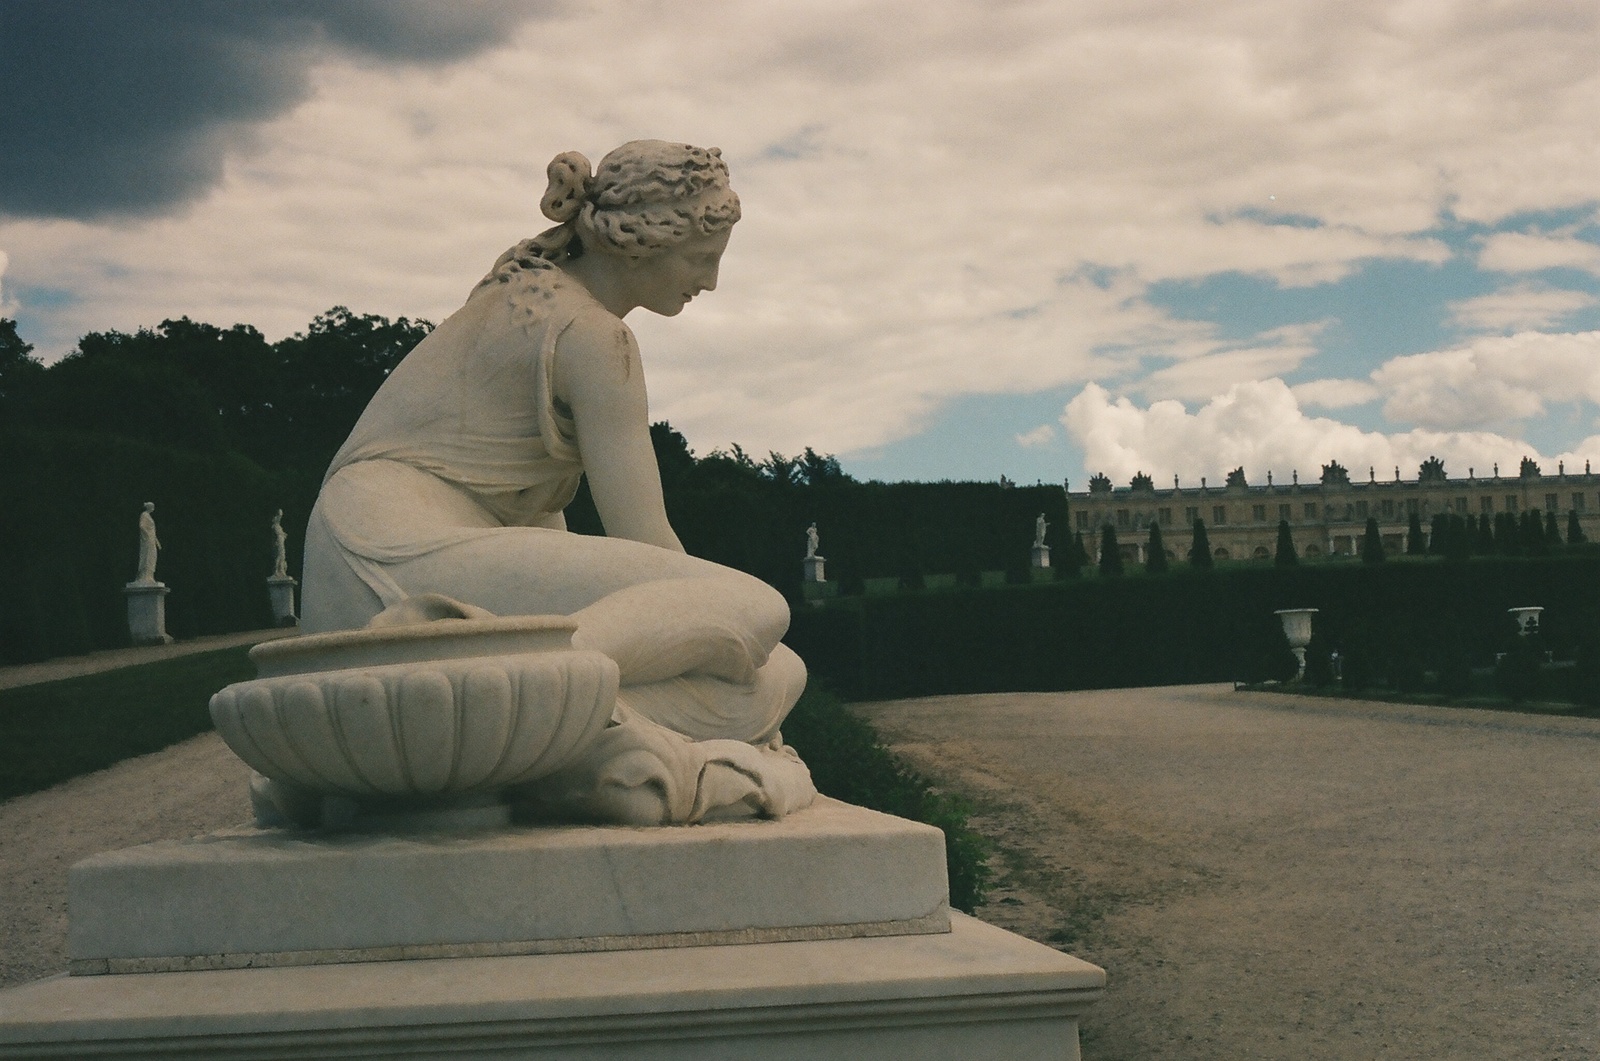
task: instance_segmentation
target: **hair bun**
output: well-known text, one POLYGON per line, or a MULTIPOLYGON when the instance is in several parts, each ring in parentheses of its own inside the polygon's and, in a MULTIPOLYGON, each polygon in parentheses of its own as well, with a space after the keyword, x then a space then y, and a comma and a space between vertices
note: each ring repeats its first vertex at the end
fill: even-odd
POLYGON ((548 218, 558 223, 567 222, 576 216, 587 198, 592 184, 592 172, 589 160, 581 153, 570 151, 557 155, 547 167, 548 187, 541 201, 541 211, 548 218))

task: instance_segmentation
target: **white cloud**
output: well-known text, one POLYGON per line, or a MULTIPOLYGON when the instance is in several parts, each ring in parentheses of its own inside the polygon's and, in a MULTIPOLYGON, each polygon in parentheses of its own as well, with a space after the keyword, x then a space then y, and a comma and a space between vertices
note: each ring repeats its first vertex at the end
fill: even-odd
POLYGON ((5 281, 5 275, 10 259, 4 250, 0 250, 0 316, 11 316, 15 314, 17 307, 15 301, 10 298, 5 281))
MULTIPOLYGON (((1484 475, 1496 462, 1513 468, 1522 455, 1538 455, 1526 441, 1485 432, 1436 432, 1418 429, 1393 435, 1368 431, 1335 420, 1304 415, 1289 387, 1279 379, 1237 384, 1191 413, 1177 401, 1157 401, 1142 409, 1125 397, 1113 400, 1104 388, 1091 383, 1066 405, 1061 420, 1069 436, 1084 449, 1086 472, 1106 472, 1115 482, 1142 470, 1161 478, 1171 473, 1192 484, 1204 476, 1215 482, 1229 469, 1243 465, 1250 482, 1264 482, 1269 471, 1281 483, 1296 473, 1315 479, 1324 463, 1336 459, 1357 475, 1372 469, 1380 478, 1391 478, 1397 465, 1409 477, 1427 456, 1441 456, 1452 475, 1465 474, 1469 467, 1484 475)), ((1594 458, 1600 459, 1599 436, 1584 445, 1594 444, 1594 458)), ((1569 464, 1582 458, 1566 453, 1569 464)))
POLYGON ((1378 390, 1370 381, 1354 379, 1337 379, 1329 378, 1310 381, 1292 386, 1291 391, 1301 405, 1325 408, 1345 408, 1365 404, 1380 396, 1378 390))
POLYGON ((1579 400, 1600 403, 1600 332, 1554 334, 1527 331, 1509 336, 1482 337, 1458 348, 1392 359, 1372 374, 1373 381, 1387 394, 1383 415, 1393 421, 1440 429, 1505 425, 1543 414, 1547 403, 1579 400))
POLYGON ((258 131, 211 198, 165 221, 117 225, 0 223, 0 243, 11 256, 8 291, 70 291, 59 306, 27 305, 42 355, 57 356, 83 331, 144 326, 178 314, 285 335, 337 302, 363 312, 443 318, 505 247, 538 229, 545 161, 566 148, 598 155, 629 137, 664 136, 723 147, 746 208, 715 293, 675 320, 631 319, 645 349, 655 415, 670 417, 701 451, 735 440, 752 449, 859 451, 914 434, 955 395, 1034 392, 1093 379, 1125 378, 1140 395, 1204 400, 1227 386, 1311 364, 1315 336, 1273 333, 1243 345, 1219 342, 1211 322, 1175 320, 1145 300, 1150 283, 1239 272, 1293 286, 1328 282, 1375 258, 1444 262, 1450 251, 1429 235, 1445 206, 1475 222, 1592 201, 1600 147, 1592 133, 1600 32, 1587 6, 1536 0, 1514 6, 1398 4, 1383 0, 1287 5, 1256 1, 1099 0, 972 5, 880 0, 846 6, 760 0, 666 8, 597 0, 527 27, 513 45, 450 68, 422 71, 334 63, 317 69, 311 101, 258 131))
POLYGON ((1558 323, 1573 313, 1596 304, 1600 299, 1586 292, 1526 283, 1521 283, 1488 294, 1450 304, 1451 323, 1459 327, 1482 331, 1517 331, 1542 329, 1558 323))
POLYGON ((1508 232, 1492 235, 1485 239, 1479 254, 1479 267, 1498 272, 1531 272, 1554 268, 1573 268, 1600 275, 1600 246, 1571 236, 1552 236, 1508 232))
POLYGON ((1015 436, 1017 444, 1024 448, 1040 448, 1048 445, 1055 439, 1055 430, 1053 425, 1047 423, 1015 436))

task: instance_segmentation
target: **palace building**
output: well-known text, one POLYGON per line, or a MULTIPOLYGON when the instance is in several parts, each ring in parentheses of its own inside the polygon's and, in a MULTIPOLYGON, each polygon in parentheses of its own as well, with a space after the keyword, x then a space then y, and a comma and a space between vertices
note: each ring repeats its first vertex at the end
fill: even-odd
POLYGON ((1103 473, 1092 477, 1086 492, 1067 491, 1072 530, 1081 532, 1092 558, 1097 554, 1102 527, 1114 526, 1125 561, 1144 562, 1150 524, 1159 522, 1169 559, 1186 560, 1192 543, 1194 521, 1203 520, 1214 558, 1271 560, 1275 551, 1279 521, 1288 521, 1300 557, 1353 556, 1359 554, 1368 518, 1376 518, 1387 554, 1403 553, 1411 514, 1418 515, 1425 535, 1435 514, 1448 513, 1471 516, 1555 511, 1564 538, 1569 512, 1576 512, 1587 540, 1600 540, 1600 475, 1591 474, 1587 461, 1582 474, 1568 474, 1562 465, 1554 475, 1543 474, 1536 463, 1525 457, 1516 477, 1501 477, 1497 465, 1489 477, 1478 477, 1472 469, 1465 478, 1447 478, 1442 461, 1432 458, 1422 464, 1415 479, 1402 479, 1396 467, 1392 479, 1378 480, 1370 467, 1366 481, 1355 480, 1335 461, 1323 467, 1318 482, 1301 483, 1297 471, 1288 483, 1247 484, 1242 468, 1228 474, 1221 485, 1181 486, 1175 476, 1172 488, 1156 488, 1152 478, 1140 472, 1127 487, 1115 487, 1103 473))

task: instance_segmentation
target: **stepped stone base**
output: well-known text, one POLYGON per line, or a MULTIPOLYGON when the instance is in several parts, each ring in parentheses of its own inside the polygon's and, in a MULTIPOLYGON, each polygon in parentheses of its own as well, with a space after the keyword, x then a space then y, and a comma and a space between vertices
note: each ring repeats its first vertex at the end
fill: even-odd
POLYGON ((1103 991, 1104 973, 1086 963, 955 913, 952 932, 928 935, 613 952, 54 978, 0 993, 0 1058, 152 1058, 218 1061, 343 1058, 731 1061, 759 1057, 799 1061, 893 1059, 936 1061, 1078 1059, 1077 1020, 1103 991))
POLYGON ((756 1057, 803 1061, 917 1058, 921 1061, 1077 1059, 1077 1020, 1103 991, 1105 975, 1094 966, 947 909, 942 834, 931 828, 824 799, 784 820, 650 829, 566 827, 402 836, 241 831, 100 855, 73 868, 70 881, 70 948, 74 973, 0 992, 0 1058, 145 1058, 244 1061, 375 1058, 727 1061, 756 1057))

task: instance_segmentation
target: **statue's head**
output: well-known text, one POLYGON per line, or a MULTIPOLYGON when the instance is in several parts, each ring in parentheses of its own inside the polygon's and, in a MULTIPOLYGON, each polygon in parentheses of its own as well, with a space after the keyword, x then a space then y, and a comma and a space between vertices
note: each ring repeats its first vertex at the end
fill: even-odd
POLYGON ((719 150, 657 140, 637 140, 625 144, 608 153, 592 173, 586 157, 574 151, 560 154, 548 166, 549 186, 541 202, 542 213, 570 230, 571 239, 564 250, 574 258, 590 247, 637 258, 649 256, 696 236, 711 236, 731 228, 741 216, 739 199, 729 185, 728 171, 719 150))
POLYGON ((143 505, 143 511, 147 513, 153 513, 155 507, 153 502, 145 502, 143 505))

